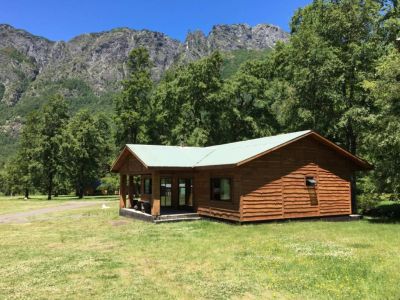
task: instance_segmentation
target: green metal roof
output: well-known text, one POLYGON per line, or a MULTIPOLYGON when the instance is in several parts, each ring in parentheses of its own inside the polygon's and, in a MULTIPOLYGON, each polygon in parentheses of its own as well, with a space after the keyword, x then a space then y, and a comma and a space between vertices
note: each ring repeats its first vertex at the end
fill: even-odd
POLYGON ((192 147, 172 146, 129 144, 126 146, 148 167, 184 167, 188 168, 224 165, 230 165, 237 164, 286 143, 312 132, 310 130, 302 131, 255 139, 207 147, 192 147))

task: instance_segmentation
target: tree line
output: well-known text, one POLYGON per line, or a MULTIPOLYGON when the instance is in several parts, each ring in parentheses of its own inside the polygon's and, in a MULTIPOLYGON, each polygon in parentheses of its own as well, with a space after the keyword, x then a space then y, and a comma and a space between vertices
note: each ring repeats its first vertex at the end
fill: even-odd
POLYGON ((12 180, 27 189, 32 186, 44 188, 49 195, 66 183, 59 178, 68 178, 67 185, 75 188, 78 194, 89 183, 104 175, 111 158, 125 143, 144 143, 172 145, 202 146, 242 140, 298 130, 313 129, 332 140, 352 153, 366 158, 374 164, 375 170, 352 181, 355 188, 357 181, 359 192, 398 194, 400 189, 400 11, 398 1, 380 0, 315 0, 309 5, 296 11, 290 24, 291 34, 289 42, 277 44, 264 59, 246 61, 235 74, 228 78, 222 77, 223 55, 217 52, 203 59, 184 65, 178 65, 167 71, 159 82, 154 82, 151 77, 152 64, 148 51, 143 48, 132 49, 127 61, 128 75, 122 83, 122 89, 115 99, 115 111, 112 120, 83 111, 70 118, 62 98, 56 97, 39 112, 31 115, 23 128, 20 139, 20 149, 13 163, 8 164, 8 174, 15 176, 12 180), (114 144, 108 138, 115 127, 114 144))
POLYGON ((107 172, 107 162, 112 146, 108 139, 110 132, 110 126, 104 114, 93 115, 86 110, 82 110, 72 117, 69 116, 67 103, 61 95, 56 95, 41 109, 30 114, 20 134, 18 151, 6 166, 6 174, 3 178, 3 189, 6 194, 23 193, 27 199, 30 191, 34 190, 46 193, 49 199, 56 195, 74 190, 79 198, 83 197, 84 189, 94 184, 101 176, 107 172))

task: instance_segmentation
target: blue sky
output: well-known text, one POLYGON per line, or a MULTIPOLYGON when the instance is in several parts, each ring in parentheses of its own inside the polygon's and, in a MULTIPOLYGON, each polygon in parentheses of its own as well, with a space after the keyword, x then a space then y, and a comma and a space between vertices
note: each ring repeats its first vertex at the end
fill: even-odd
POLYGON ((6 23, 18 28, 24 29, 38 35, 46 37, 52 40, 66 40, 83 33, 103 31, 118 27, 129 27, 135 29, 148 29, 163 32, 172 37, 183 41, 188 31, 200 29, 208 34, 213 24, 222 24, 245 23, 252 25, 263 23, 275 24, 287 30, 290 19, 296 9, 311 2, 304 0, 213 0, 194 1, 186 0, 143 0, 139 1, 119 0, 106 1, 102 0, 72 0, 68 1, 52 0, 0 0, 0 23, 6 23))

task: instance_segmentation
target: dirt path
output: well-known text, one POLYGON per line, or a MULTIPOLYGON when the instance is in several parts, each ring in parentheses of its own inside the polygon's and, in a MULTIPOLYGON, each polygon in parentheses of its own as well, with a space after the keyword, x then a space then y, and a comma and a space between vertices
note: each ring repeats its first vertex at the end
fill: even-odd
POLYGON ((56 212, 60 212, 79 208, 97 205, 101 206, 102 202, 92 201, 81 201, 77 202, 73 201, 74 202, 69 202, 62 204, 58 206, 49 207, 22 212, 11 213, 0 215, 0 224, 15 223, 28 223, 29 221, 28 217, 40 215, 48 213, 56 212))

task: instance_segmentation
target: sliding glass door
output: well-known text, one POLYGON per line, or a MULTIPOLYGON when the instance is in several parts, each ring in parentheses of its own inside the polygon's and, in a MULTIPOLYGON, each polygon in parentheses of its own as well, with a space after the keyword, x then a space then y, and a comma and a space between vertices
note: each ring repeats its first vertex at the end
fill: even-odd
POLYGON ((178 183, 179 185, 179 206, 183 206, 192 207, 193 205, 193 194, 192 192, 193 188, 192 183, 192 179, 190 178, 180 178, 178 183))
POLYGON ((163 177, 165 178, 160 178, 160 203, 162 207, 171 207, 172 205, 172 181, 170 177, 163 177))

